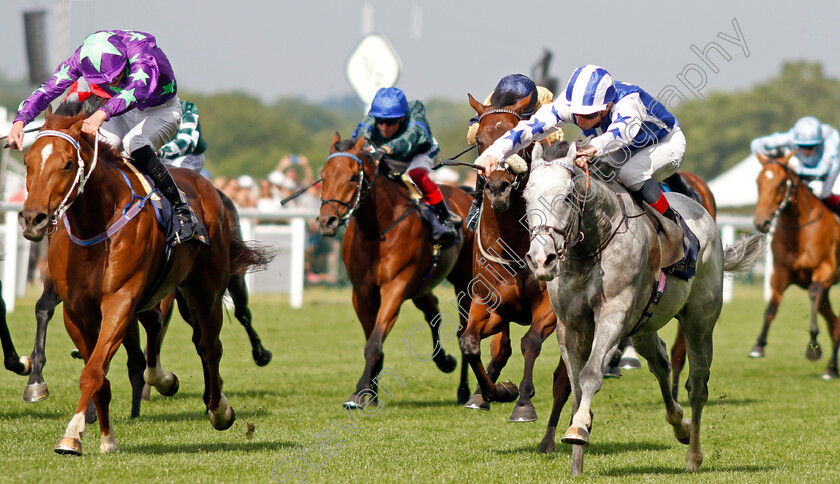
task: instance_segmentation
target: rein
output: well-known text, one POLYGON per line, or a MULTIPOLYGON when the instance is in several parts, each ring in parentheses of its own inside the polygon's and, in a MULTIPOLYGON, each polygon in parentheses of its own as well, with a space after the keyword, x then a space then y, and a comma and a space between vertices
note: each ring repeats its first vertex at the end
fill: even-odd
POLYGON ((321 201, 321 208, 325 205, 330 205, 339 215, 339 225, 345 225, 350 218, 351 218, 358 208, 364 195, 368 193, 372 187, 379 172, 375 171, 373 181, 368 183, 365 177, 364 165, 361 159, 355 155, 347 152, 337 152, 332 154, 327 158, 327 162, 333 158, 341 156, 347 157, 357 162, 360 168, 359 175, 359 179, 354 195, 354 201, 350 203, 336 199, 327 199, 321 201), (338 205, 345 207, 348 211, 343 215, 339 214, 338 205), (366 184, 368 188, 363 192, 363 184, 366 184))
POLYGON ((76 188, 77 196, 83 193, 84 187, 96 166, 98 157, 98 136, 95 137, 94 146, 94 154, 90 169, 86 177, 84 171, 85 163, 81 156, 81 150, 79 142, 69 135, 63 132, 52 130, 44 130, 37 135, 36 140, 42 137, 59 137, 69 142, 76 149, 77 155, 78 166, 75 178, 71 186, 57 208, 49 218, 51 229, 47 231, 47 235, 50 235, 56 231, 58 222, 64 215, 67 210, 76 198, 69 200, 70 196, 76 188))
MULTIPOLYGON (((785 183, 785 195, 777 208, 771 217, 771 226, 774 232, 776 227, 778 227, 777 222, 782 212, 789 206, 793 199, 795 192, 795 188, 802 184, 801 180, 795 185, 792 177, 790 168, 782 163, 775 162, 784 168, 787 175, 785 183)), ((801 224, 780 227, 789 230, 796 230, 815 223, 821 219, 825 209, 820 201, 820 210, 818 215, 810 220, 801 224)))
MULTIPOLYGON (((570 211, 567 222, 563 229, 544 224, 535 226, 531 230, 531 242, 539 235, 548 235, 557 248, 557 244, 553 234, 563 235, 563 242, 558 250, 557 256, 562 263, 567 257, 567 251, 585 239, 585 235, 581 228, 590 182, 587 172, 586 191, 582 200, 577 197, 577 205, 570 211), (576 225, 578 234, 572 240, 571 235, 573 225, 576 225)), ((631 218, 637 218, 643 216, 644 212, 633 215, 628 215, 622 196, 617 196, 621 212, 621 219, 603 243, 595 250, 585 255, 576 257, 568 255, 569 260, 585 260, 599 255, 615 237, 623 225, 631 218)), ((538 167, 559 165, 574 175, 574 167, 560 160, 543 161, 532 166, 531 172, 538 167)))

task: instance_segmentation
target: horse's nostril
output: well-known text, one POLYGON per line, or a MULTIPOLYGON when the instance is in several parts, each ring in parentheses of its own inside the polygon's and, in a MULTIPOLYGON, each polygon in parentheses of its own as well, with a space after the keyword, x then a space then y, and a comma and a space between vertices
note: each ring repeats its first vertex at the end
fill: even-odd
POLYGON ((38 213, 33 220, 33 223, 35 227, 39 227, 43 225, 44 224, 46 224, 48 217, 45 213, 38 213))
POLYGON ((557 257, 555 253, 549 253, 546 255, 545 266, 547 267, 553 264, 557 257))

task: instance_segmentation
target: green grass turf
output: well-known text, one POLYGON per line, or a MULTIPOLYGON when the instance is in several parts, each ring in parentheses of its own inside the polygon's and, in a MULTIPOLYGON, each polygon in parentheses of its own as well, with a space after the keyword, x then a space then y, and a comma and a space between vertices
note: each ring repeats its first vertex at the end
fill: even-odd
MULTIPOLYGON (((354 389, 363 367, 364 336, 349 302, 348 289, 307 289, 302 310, 291 310, 284 295, 252 297, 255 326, 275 358, 265 369, 254 366, 246 336, 236 320, 226 320, 221 336, 226 351, 221 366, 227 396, 238 418, 230 430, 215 432, 203 412, 201 369, 185 324, 176 318, 164 343, 162 363, 181 378, 180 393, 168 399, 157 394, 143 404, 141 418, 129 420, 130 403, 124 351, 120 350, 111 365, 113 426, 121 451, 107 455, 99 454, 99 424, 89 426, 83 440, 83 457, 60 456, 52 452, 77 406, 80 362, 67 356, 73 347, 58 316, 48 331, 46 379, 51 393, 46 401, 29 405, 21 400, 25 378, 6 372, 0 373, 3 400, 0 409, 0 482, 140 482, 272 482, 272 472, 293 482, 304 476, 311 482, 540 482, 569 480, 571 449, 559 442, 553 455, 536 453, 551 406, 551 376, 560 355, 554 334, 547 340, 535 368, 537 423, 507 423, 513 404, 493 404, 490 413, 463 409, 455 403, 457 375, 440 373, 432 363, 415 360, 404 348, 405 334, 423 318, 414 307, 405 307, 385 346, 385 364, 405 379, 405 386, 386 378, 394 398, 383 397, 381 411, 369 417, 355 411, 356 433, 341 429, 335 422, 351 425, 341 403, 354 389), (322 441, 325 456, 315 447, 322 441)), ((622 380, 608 380, 594 401, 595 425, 584 463, 585 482, 838 482, 840 478, 837 462, 840 382, 820 380, 827 359, 814 363, 805 360, 809 314, 805 292, 791 288, 771 332, 765 360, 746 358, 759 330, 764 304, 759 287, 738 285, 734 302, 725 306, 715 334, 715 357, 710 378, 710 398, 703 417, 702 437, 705 460, 699 474, 684 473, 685 448, 672 437, 652 374, 645 370, 625 371, 622 380)), ((19 352, 29 353, 34 335, 34 296, 22 299, 8 321, 19 352)), ((513 329, 514 354, 501 376, 519 383, 523 371, 518 341, 525 328, 513 329)), ((413 339, 418 351, 431 348, 426 328, 413 339)), ((437 290, 445 308, 454 295, 449 287, 437 290)), ((676 330, 673 323, 661 333, 670 348, 676 330)), ((456 339, 443 342, 447 352, 457 352, 456 339)), ((571 412, 567 405, 560 420, 567 423, 571 412)), ((822 322, 820 342, 828 342, 822 322)))

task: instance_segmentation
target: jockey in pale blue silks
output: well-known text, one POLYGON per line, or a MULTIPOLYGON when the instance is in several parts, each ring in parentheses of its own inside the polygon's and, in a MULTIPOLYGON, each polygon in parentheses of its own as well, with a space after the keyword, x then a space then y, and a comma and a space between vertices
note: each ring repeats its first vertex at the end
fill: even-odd
POLYGON ((418 187, 422 193, 426 202, 433 207, 443 227, 442 237, 448 239, 457 238, 458 234, 452 221, 441 192, 436 183, 429 178, 434 158, 440 153, 439 145, 432 135, 428 122, 425 117, 425 108, 422 102, 418 100, 408 102, 402 90, 394 87, 379 89, 374 97, 368 115, 358 124, 351 137, 364 136, 371 156, 377 164, 385 159, 386 165, 393 171, 407 173, 418 187))
POLYGON ((177 85, 171 64, 151 34, 135 31, 110 30, 96 32, 88 36, 71 57, 60 64, 54 74, 20 105, 17 116, 7 139, 12 147, 22 148, 23 128, 45 109, 77 80, 83 77, 89 84, 95 84, 111 96, 106 103, 83 122, 82 132, 94 135, 98 133, 105 142, 129 154, 139 169, 151 177, 160 191, 172 204, 180 225, 174 244, 193 238, 197 221, 186 200, 182 198, 170 174, 156 154, 157 150, 174 137, 178 130, 181 117, 181 108, 177 95, 177 85))
POLYGON ((522 121, 517 126, 488 147, 475 163, 486 167, 488 173, 496 169, 500 161, 535 141, 541 140, 567 123, 574 123, 582 129, 584 135, 592 137, 587 146, 578 149, 576 163, 582 167, 587 166, 590 159, 597 157, 604 159, 618 170, 617 178, 635 197, 648 203, 662 215, 680 225, 688 237, 693 236, 681 217, 670 207, 659 182, 665 180, 688 197, 692 196, 683 183, 675 183, 674 177, 684 157, 686 141, 676 117, 654 98, 638 86, 622 82, 614 82, 610 74, 601 67, 589 64, 578 68, 572 73, 563 95, 559 96, 554 102, 539 109, 531 119, 522 121))
POLYGON ((789 165, 824 204, 834 212, 840 215, 840 196, 832 193, 832 189, 840 170, 840 134, 837 129, 821 122, 815 117, 807 116, 799 119, 789 131, 782 133, 776 133, 763 137, 757 138, 751 142, 752 153, 775 157, 784 156, 792 150, 795 154, 790 160, 789 165))

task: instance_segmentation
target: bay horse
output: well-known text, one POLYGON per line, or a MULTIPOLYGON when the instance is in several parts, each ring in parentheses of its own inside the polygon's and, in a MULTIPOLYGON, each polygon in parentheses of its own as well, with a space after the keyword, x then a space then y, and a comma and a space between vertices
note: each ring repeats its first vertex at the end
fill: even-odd
MULTIPOLYGON (((318 220, 320 233, 324 236, 335 236, 341 224, 347 224, 342 243, 342 258, 353 287, 353 305, 365 334, 365 368, 354 393, 343 403, 346 408, 362 407, 376 397, 377 382, 384 363, 383 343, 395 324, 402 303, 409 298, 422 313, 431 328, 434 351, 431 357, 441 371, 449 373, 457 368, 457 361, 440 347, 439 331, 441 324, 438 302, 431 290, 446 277, 455 287, 461 329, 469 309, 468 293, 472 266, 472 236, 461 228, 461 238, 453 245, 440 251, 438 261, 434 263, 433 245, 427 228, 410 198, 406 186, 382 174, 382 167, 375 164, 364 149, 365 138, 342 140, 337 133, 332 140, 328 159, 322 170, 323 186, 318 220)), ((466 219, 471 199, 462 189, 441 185, 441 191, 451 211, 466 219)), ((457 392, 459 402, 464 404, 469 396, 466 365, 462 365, 461 376, 457 392)))
POLYGON ((762 154, 757 155, 763 167, 757 179, 758 189, 758 201, 755 212, 755 227, 761 232, 768 233, 776 223, 771 245, 773 257, 773 270, 771 280, 771 297, 764 314, 764 322, 756 343, 749 356, 755 358, 763 357, 769 331, 786 288, 794 284, 808 291, 811 307, 810 341, 806 350, 806 357, 812 361, 819 360, 822 352, 817 340, 818 331, 817 316, 818 312, 824 318, 833 344, 832 356, 822 377, 826 379, 838 378, 837 355, 840 339, 840 325, 829 301, 829 289, 840 280, 840 223, 834 215, 791 168, 788 163, 792 152, 786 156, 772 159, 762 154))
POLYGON ((175 394, 179 385, 176 375, 162 369, 158 356, 162 323, 159 301, 176 290, 196 324, 198 336, 193 338, 204 369, 205 392, 203 396, 211 426, 221 431, 231 427, 236 417, 221 388, 219 369, 222 347, 219 337, 223 316, 222 298, 231 274, 239 274, 269 258, 258 249, 250 248, 235 236, 233 225, 214 186, 190 170, 172 169, 172 174, 206 228, 210 247, 184 243, 172 249, 171 263, 164 274, 166 241, 162 230, 158 228, 153 210, 142 196, 142 186, 115 150, 80 131, 85 116, 80 103, 63 103, 54 114, 48 110, 43 128, 25 156, 27 197, 19 217, 25 237, 36 242, 52 232, 48 256, 50 272, 63 305, 65 327, 86 363, 80 377, 81 396, 74 415, 55 449, 58 454, 82 454, 81 438, 85 428, 85 411, 91 399, 95 402, 101 433, 101 453, 118 450, 109 413, 110 387, 105 371, 135 317, 142 323, 147 333, 148 349, 144 379, 164 395, 175 394), (123 208, 137 214, 124 223, 123 208), (63 216, 68 230, 54 231, 63 216), (70 230, 81 242, 71 241, 70 230))
MULTIPOLYGON (((472 300, 467 326, 460 338, 461 348, 479 382, 479 388, 467 404, 468 408, 488 409, 491 401, 511 401, 519 397, 509 420, 513 422, 536 421, 537 414, 531 399, 535 393, 533 382, 534 363, 541 351, 542 342, 554 331, 556 321, 544 284, 534 278, 526 267, 524 259, 530 244, 529 230, 522 220, 525 214, 525 203, 522 193, 528 178, 528 170, 515 175, 507 163, 503 168, 487 175, 482 195, 483 201, 473 244, 474 254, 473 275, 482 282, 472 300), (521 349, 524 359, 524 373, 519 390, 512 382, 495 383, 510 354, 509 322, 530 326, 521 340, 521 349), (493 345, 490 362, 485 370, 481 358, 481 339, 501 333, 503 345, 493 345)), ((469 103, 479 117, 476 144, 479 155, 496 140, 522 120, 531 100, 531 95, 521 99, 519 93, 503 91, 491 94, 490 105, 484 105, 468 94, 469 103)), ((555 402, 549 421, 549 429, 554 427, 570 391, 563 363, 558 366, 560 380, 555 382, 555 392, 559 392, 561 399, 555 402)), ((519 154, 527 162, 530 158, 530 147, 519 154)), ((552 451, 541 444, 540 452, 552 451)), ((553 449, 553 435, 549 440, 553 449)))
POLYGON ((610 185, 586 174, 575 165, 576 144, 559 143, 544 150, 539 143, 533 148, 531 175, 524 193, 532 239, 526 260, 537 278, 546 282, 552 307, 557 316, 557 336, 572 388, 573 415, 571 424, 561 441, 573 445, 572 475, 581 474, 583 465, 583 448, 590 440, 592 399, 602 386, 603 372, 622 338, 630 336, 637 352, 647 360, 649 368, 657 379, 666 410, 666 420, 672 427, 677 440, 689 446, 686 458, 686 471, 697 471, 703 460, 700 438, 700 425, 703 408, 708 398, 708 380, 712 357, 712 333, 722 307, 722 288, 724 271, 744 270, 753 264, 763 250, 762 233, 742 239, 724 252, 715 222, 704 208, 692 199, 676 193, 667 193, 668 201, 683 217, 700 242, 695 276, 687 281, 674 277, 667 278, 660 268, 669 263, 668 248, 660 238, 656 225, 667 231, 663 217, 639 209, 628 192, 616 184, 610 185), (693 416, 683 420, 683 410, 670 393, 670 366, 665 345, 656 332, 673 318, 677 318, 684 333, 690 365, 687 386, 693 416))

